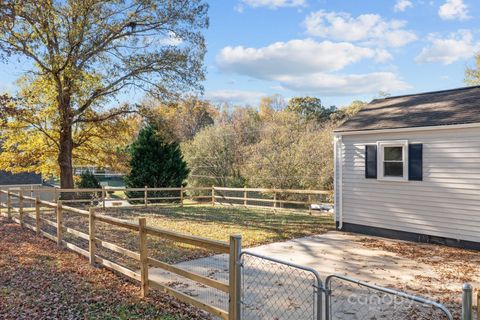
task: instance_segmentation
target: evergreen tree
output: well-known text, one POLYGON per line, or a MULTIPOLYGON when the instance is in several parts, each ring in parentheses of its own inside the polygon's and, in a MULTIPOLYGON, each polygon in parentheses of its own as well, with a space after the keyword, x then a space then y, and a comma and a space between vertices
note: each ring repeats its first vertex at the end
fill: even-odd
MULTIPOLYGON (((98 189, 102 187, 97 179, 90 170, 87 170, 81 173, 79 182, 77 184, 77 188, 82 189, 98 189)), ((79 192, 76 196, 77 199, 89 199, 98 198, 100 195, 100 193, 84 192, 79 192)), ((92 202, 91 205, 95 205, 99 202, 92 202)))
MULTIPOLYGON (((130 188, 138 188, 147 186, 151 188, 172 187, 179 187, 183 185, 189 174, 189 170, 180 150, 178 143, 174 142, 170 143, 166 143, 159 135, 156 128, 151 125, 147 125, 140 130, 138 137, 135 142, 131 144, 129 148, 130 160, 130 173, 124 179, 126 186, 130 188)), ((172 193, 158 192, 150 192, 148 197, 157 197, 172 196, 172 193)), ((138 192, 128 194, 129 197, 137 198, 141 197, 138 192)), ((177 191, 174 196, 179 196, 177 191)))
POLYGON ((80 180, 77 185, 78 188, 83 189, 88 189, 95 188, 93 189, 101 188, 100 184, 96 178, 90 170, 85 170, 87 171, 82 172, 80 176, 80 180))

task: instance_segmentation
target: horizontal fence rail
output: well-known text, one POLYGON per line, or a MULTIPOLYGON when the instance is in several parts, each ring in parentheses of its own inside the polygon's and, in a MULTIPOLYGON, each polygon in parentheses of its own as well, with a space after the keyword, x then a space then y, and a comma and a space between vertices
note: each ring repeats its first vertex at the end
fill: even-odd
POLYGON ((333 212, 333 195, 332 191, 317 190, 282 189, 268 188, 233 188, 212 186, 210 187, 188 187, 154 188, 147 187, 139 188, 111 187, 76 189, 63 189, 51 187, 10 188, 11 191, 20 192, 25 196, 37 197, 50 203, 62 203, 87 209, 91 207, 100 207, 104 209, 108 207, 127 207, 138 206, 143 207, 175 204, 181 206, 202 205, 206 204, 241 207, 249 207, 270 209, 274 211, 279 210, 292 210, 297 211, 308 210, 310 214, 314 210, 333 212))
POLYGON ((236 188, 218 187, 212 186, 212 205, 223 205, 244 207, 267 208, 274 210, 307 210, 311 213, 312 209, 317 209, 325 211, 333 209, 332 200, 332 192, 321 190, 308 190, 286 189, 264 188, 236 188))
MULTIPOLYGON (((65 205, 63 201, 58 199, 56 203, 39 199, 39 195, 35 197, 26 195, 31 190, 0 190, 0 210, 1 214, 51 240, 62 246, 88 258, 92 265, 100 265, 112 270, 140 283, 142 296, 146 296, 151 288, 160 290, 222 319, 239 319, 239 306, 237 302, 240 291, 240 266, 241 240, 240 236, 231 236, 230 242, 223 242, 147 226, 145 218, 140 218, 136 221, 130 221, 96 213, 94 208, 85 210, 65 205), (180 243, 228 255, 229 262, 228 277, 228 283, 213 279, 190 270, 161 261, 149 256, 147 243, 153 240, 148 237, 166 239, 180 243), (149 277, 149 267, 159 268, 179 276, 225 293, 230 296, 228 310, 223 309, 174 288, 166 284, 149 277), (137 234, 139 247, 137 252, 97 237, 99 223, 111 225, 137 234), (138 264, 138 270, 130 268, 117 261, 112 260, 98 254, 100 247, 133 260, 138 264), (65 225, 64 220, 69 214, 76 215, 80 219, 88 219, 85 223, 88 228, 88 232, 75 229, 65 225), (79 242, 85 243, 84 248, 79 242), (71 236, 78 240, 71 240, 71 236)), ((86 189, 97 193, 99 189, 86 189)), ((182 190, 179 188, 168 188, 175 191, 182 190)))

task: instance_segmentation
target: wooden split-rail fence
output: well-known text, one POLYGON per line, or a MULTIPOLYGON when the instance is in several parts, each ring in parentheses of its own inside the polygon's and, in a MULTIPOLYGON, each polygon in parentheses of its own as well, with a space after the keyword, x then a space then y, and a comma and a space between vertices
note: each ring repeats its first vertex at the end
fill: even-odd
POLYGON ((14 192, 10 190, 0 190, 0 194, 6 196, 6 201, 1 203, 0 208, 1 214, 45 237, 55 242, 60 246, 65 247, 89 259, 90 264, 104 266, 140 283, 142 296, 147 296, 149 289, 157 289, 167 293, 182 301, 190 304, 223 319, 236 320, 240 317, 240 292, 241 279, 240 270, 241 236, 230 236, 230 242, 224 242, 175 232, 148 226, 145 218, 140 218, 135 222, 112 217, 95 212, 95 208, 91 208, 87 211, 65 205, 60 199, 56 203, 25 195, 23 190, 18 190, 14 192), (229 281, 225 283, 158 260, 149 256, 147 245, 147 236, 152 236, 194 246, 199 248, 229 255, 229 281), (149 277, 149 266, 159 268, 223 292, 229 295, 229 301, 228 310, 224 310, 161 283, 149 277), (137 252, 100 239, 96 237, 96 221, 112 225, 138 233, 139 245, 139 251, 137 252), (98 246, 102 247, 135 260, 139 262, 139 271, 132 270, 115 262, 100 256, 96 253, 98 246), (64 225, 64 217, 66 213, 73 213, 88 218, 88 234, 64 225), (88 251, 72 243, 67 241, 64 236, 65 232, 88 241, 88 251), (41 216, 42 208, 54 209, 56 216, 56 221, 49 220, 41 216), (52 235, 41 228, 45 224, 55 228, 56 234, 52 235), (28 223, 25 218, 27 216, 34 220, 35 224, 28 223), (13 199, 17 199, 17 203, 13 204, 13 199), (27 207, 27 203, 34 206, 27 207), (15 211, 16 217, 12 216, 15 211))
POLYGON ((145 207, 152 206, 177 204, 181 206, 200 205, 210 204, 213 206, 217 205, 241 207, 249 207, 274 210, 293 210, 298 211, 307 210, 311 212, 312 205, 331 205, 332 199, 332 192, 323 190, 308 190, 261 188, 233 188, 213 186, 209 187, 189 187, 167 188, 116 188, 110 187, 79 189, 42 188, 19 189, 9 189, 13 190, 21 190, 32 197, 36 195, 43 194, 42 198, 46 198, 55 203, 61 200, 63 204, 90 206, 106 208, 107 204, 112 207, 135 206, 141 206, 145 207), (123 193, 124 197, 118 198, 109 197, 109 193, 123 193))

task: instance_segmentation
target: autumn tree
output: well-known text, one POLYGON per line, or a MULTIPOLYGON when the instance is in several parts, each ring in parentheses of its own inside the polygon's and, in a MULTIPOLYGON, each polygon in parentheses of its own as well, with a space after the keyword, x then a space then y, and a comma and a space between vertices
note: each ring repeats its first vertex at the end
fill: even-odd
MULTIPOLYGON (((208 26, 208 5, 201 0, 136 0, 128 1, 82 0, 51 1, 47 0, 5 0, 0 2, 0 50, 6 59, 17 55, 34 76, 52 84, 51 103, 30 116, 37 117, 41 115, 58 127, 58 136, 52 137, 58 149, 56 162, 58 166, 62 188, 73 188, 73 173, 72 162, 75 146, 74 135, 75 127, 79 125, 89 126, 94 130, 95 125, 131 111, 131 107, 102 108, 119 95, 134 87, 164 97, 184 90, 201 89, 200 82, 204 77, 203 62, 205 46, 202 30, 208 26)), ((14 123, 19 112, 15 108, 3 110, 14 123)), ((37 139, 44 133, 39 128, 37 139)))
MULTIPOLYGON (((41 173, 44 177, 59 176, 58 156, 60 149, 59 141, 61 132, 60 118, 55 101, 55 84, 42 76, 22 77, 18 83, 19 87, 18 98, 7 103, 2 103, 0 107, 0 116, 3 120, 0 124, 0 136, 2 140, 2 151, 0 155, 0 168, 15 173, 27 171, 41 173)), ((134 115, 127 113, 105 118, 101 121, 77 121, 72 127, 72 153, 76 166, 91 166, 106 167, 123 172, 125 171, 125 154, 124 149, 130 142, 138 127, 138 118, 134 115)), ((108 114, 91 109, 84 113, 90 118, 96 118, 108 114)), ((85 96, 80 89, 75 96, 76 99, 81 99, 85 96)), ((86 79, 86 83, 93 83, 93 79, 86 79)))
POLYGON ((235 106, 231 112, 227 113, 222 113, 218 119, 218 125, 223 126, 228 125, 235 132, 236 142, 238 145, 243 146, 257 142, 259 135, 259 130, 261 130, 262 122, 261 114, 255 107, 241 106, 235 106))
POLYGON ((321 124, 314 120, 306 120, 296 113, 289 111, 276 112, 274 117, 264 123, 263 129, 260 134, 259 142, 248 147, 246 154, 247 159, 242 168, 242 173, 246 178, 249 185, 265 187, 293 189, 331 189, 333 184, 333 159, 332 132, 335 127, 334 121, 326 121, 321 124))
POLYGON ((196 134, 206 127, 214 124, 214 118, 218 115, 218 110, 206 100, 202 100, 195 96, 189 96, 170 102, 160 102, 154 99, 145 103, 147 110, 144 112, 149 122, 155 123, 161 135, 165 138, 173 141, 182 142, 193 139, 196 134))
POLYGON ((465 82, 469 85, 473 86, 476 85, 480 85, 480 54, 475 55, 475 64, 472 68, 467 66, 465 70, 465 82))
POLYGON ((327 108, 322 105, 321 99, 314 97, 310 97, 294 97, 290 99, 287 106, 287 110, 298 114, 302 117, 307 120, 315 120, 319 122, 325 121, 329 119, 330 115, 336 111, 336 108, 333 106, 327 108))
POLYGON ((191 170, 191 174, 189 178, 189 184, 193 185, 206 186, 214 185, 221 186, 234 186, 243 185, 243 180, 240 174, 240 167, 237 162, 241 146, 238 144, 237 135, 233 127, 228 125, 221 125, 209 126, 197 134, 194 139, 183 144, 182 149, 186 160, 191 170))
POLYGON ((340 126, 340 123, 350 118, 360 111, 367 103, 363 101, 357 100, 353 101, 349 105, 338 109, 333 113, 330 115, 330 119, 339 124, 340 126))
POLYGON ((286 108, 287 107, 287 103, 283 96, 282 96, 278 94, 276 94, 269 96, 265 96, 260 99, 259 107, 260 111, 263 108, 269 108, 275 111, 280 111, 286 108))

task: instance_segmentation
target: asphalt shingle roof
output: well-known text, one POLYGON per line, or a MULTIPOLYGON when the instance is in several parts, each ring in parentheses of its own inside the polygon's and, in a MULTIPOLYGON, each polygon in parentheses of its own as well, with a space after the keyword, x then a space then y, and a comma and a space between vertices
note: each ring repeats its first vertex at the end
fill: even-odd
POLYGON ((368 104, 359 112, 353 117, 347 121, 335 131, 340 132, 387 129, 417 127, 461 124, 480 123, 480 86, 475 86, 448 90, 407 95, 374 100, 368 104))
POLYGON ((40 174, 25 172, 27 173, 23 173, 13 174, 8 172, 2 171, 0 171, 0 185, 16 185, 37 184, 41 184, 42 182, 42 178, 40 174))

